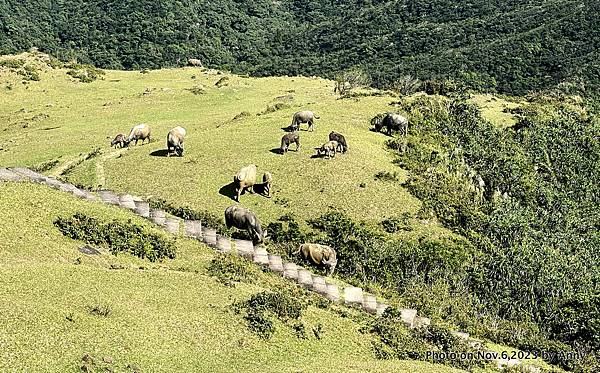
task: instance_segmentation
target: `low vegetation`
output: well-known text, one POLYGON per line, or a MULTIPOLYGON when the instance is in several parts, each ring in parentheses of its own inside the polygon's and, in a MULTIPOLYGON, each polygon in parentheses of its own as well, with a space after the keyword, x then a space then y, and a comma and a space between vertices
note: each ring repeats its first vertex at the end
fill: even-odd
POLYGON ((146 258, 151 261, 158 261, 166 258, 173 259, 175 256, 175 247, 172 240, 161 234, 156 233, 142 226, 136 224, 130 221, 125 222, 115 220, 107 222, 100 221, 96 218, 87 215, 83 213, 77 213, 70 217, 60 217, 53 222, 57 228, 65 235, 71 238, 83 241, 90 244, 105 246, 115 255, 121 252, 127 252, 141 258, 146 258))

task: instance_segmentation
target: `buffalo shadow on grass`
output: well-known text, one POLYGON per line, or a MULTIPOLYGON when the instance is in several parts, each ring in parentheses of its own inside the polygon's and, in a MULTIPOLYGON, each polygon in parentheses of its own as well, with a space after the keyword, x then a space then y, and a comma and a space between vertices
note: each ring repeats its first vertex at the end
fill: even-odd
POLYGON ((220 194, 229 198, 235 201, 237 196, 235 188, 235 184, 234 182, 230 182, 230 183, 223 186, 219 189, 219 194, 220 194))
POLYGON ((269 151, 274 154, 283 155, 284 153, 280 150, 282 149, 278 147, 276 148, 270 149, 269 151))
POLYGON ((154 151, 149 154, 150 156, 161 157, 167 157, 168 153, 168 150, 166 149, 160 149, 154 151))

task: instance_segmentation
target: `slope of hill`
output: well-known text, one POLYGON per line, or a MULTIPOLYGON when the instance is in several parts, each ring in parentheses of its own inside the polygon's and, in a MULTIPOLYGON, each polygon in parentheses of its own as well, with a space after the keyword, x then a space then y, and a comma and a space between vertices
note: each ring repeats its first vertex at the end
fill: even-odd
POLYGON ((369 336, 358 331, 362 325, 351 317, 343 317, 331 311, 311 306, 303 313, 302 321, 309 332, 318 325, 322 325, 321 339, 297 337, 292 329, 279 326, 272 339, 265 341, 250 332, 241 316, 232 311, 231 305, 261 291, 283 289, 285 281, 278 276, 257 271, 252 283, 241 282, 229 287, 208 274, 206 267, 215 256, 212 250, 194 240, 180 239, 176 241, 177 259, 155 264, 126 254, 112 255, 103 251, 100 255, 85 255, 77 250, 83 243, 62 236, 52 222, 58 217, 83 212, 102 219, 129 220, 150 227, 149 223, 129 212, 97 203, 91 203, 42 186, 23 183, 0 183, 0 208, 3 213, 0 223, 0 252, 3 258, 0 268, 0 371, 79 371, 86 354, 91 356, 98 371, 106 367, 120 372, 199 371, 214 372, 237 371, 259 372, 306 371, 335 372, 343 371, 368 372, 456 372, 460 370, 421 362, 374 359, 369 336))
POLYGON ((465 98, 422 95, 400 98, 370 89, 344 99, 333 94, 333 82, 317 78, 250 78, 212 70, 192 68, 135 72, 101 71, 75 64, 63 65, 41 54, 0 57, 0 94, 4 104, 0 109, 0 166, 26 165, 92 189, 104 187, 185 206, 221 220, 224 207, 233 204, 230 184, 235 171, 250 162, 275 175, 273 198, 244 194, 240 202, 258 213, 273 235, 268 247, 287 255, 308 239, 328 243, 338 249, 339 261, 336 276, 403 305, 417 308, 419 313, 478 336, 534 351, 552 351, 553 362, 570 369, 596 363, 565 358, 565 353, 577 348, 595 349, 597 310, 594 284, 599 277, 595 258, 597 215, 592 208, 598 187, 586 175, 598 175, 597 123, 578 97, 534 95, 521 98, 473 96, 493 126, 465 98), (276 149, 293 112, 304 108, 315 110, 319 116, 314 132, 300 131, 302 147, 281 156, 276 149), (409 136, 390 137, 369 130, 369 120, 377 113, 396 109, 408 115, 411 121, 409 136), (141 121, 151 124, 154 141, 125 149, 110 149, 111 137, 141 121), (331 129, 347 135, 350 151, 329 160, 312 158, 314 147, 325 142, 331 129), (177 124, 188 128, 184 157, 166 157, 164 149, 165 133, 177 124))
POLYGON ((37 47, 62 59, 76 58, 106 68, 154 68, 184 64, 190 57, 201 58, 206 65, 254 75, 316 75, 330 77, 341 70, 354 66, 362 66, 380 87, 393 84, 396 79, 407 74, 423 79, 452 77, 476 89, 518 93, 556 86, 588 93, 598 90, 598 63, 595 57, 600 46, 600 37, 597 26, 600 12, 598 1, 559 0, 543 1, 452 1, 448 0, 358 1, 335 2, 325 1, 225 1, 153 2, 145 0, 107 5, 102 2, 51 1, 39 0, 30 2, 7 1, 0 5, 0 53, 12 53, 37 47))

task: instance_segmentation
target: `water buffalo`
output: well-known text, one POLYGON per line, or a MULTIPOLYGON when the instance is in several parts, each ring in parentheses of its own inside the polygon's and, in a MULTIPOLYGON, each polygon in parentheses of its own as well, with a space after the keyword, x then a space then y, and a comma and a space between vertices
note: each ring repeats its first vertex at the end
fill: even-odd
POLYGON ((334 249, 328 246, 319 244, 306 243, 299 246, 299 250, 294 254, 301 254, 304 260, 309 261, 318 266, 323 266, 329 271, 329 275, 333 274, 334 271, 337 264, 337 260, 336 253, 334 249))
POLYGON ((138 142, 138 140, 142 140, 142 145, 147 138, 149 143, 151 140, 150 135, 151 137, 151 132, 150 127, 146 124, 140 124, 133 127, 127 139, 127 141, 128 145, 131 141, 135 141, 136 146, 138 142))
POLYGON ((348 146, 345 137, 341 134, 334 131, 331 131, 329 135, 329 140, 332 141, 337 141, 338 145, 337 151, 340 152, 347 152, 348 148, 348 146))
POLYGON ((293 131, 297 131, 301 123, 308 123, 308 130, 313 131, 314 129, 314 119, 321 119, 317 116, 311 111, 301 111, 295 113, 292 120, 291 127, 293 131))
POLYGON ((339 144, 338 143, 337 141, 328 141, 328 142, 324 144, 320 147, 314 149, 317 150, 317 156, 325 156, 329 158, 335 157, 335 154, 339 144))
POLYGON ((262 244, 267 237, 267 231, 262 230, 260 221, 254 212, 240 206, 232 205, 225 210, 225 221, 227 228, 235 227, 241 230, 246 230, 252 238, 254 244, 262 244))
POLYGON ((184 149, 184 139, 186 134, 186 130, 179 126, 177 126, 169 131, 167 138, 167 156, 169 157, 172 153, 172 148, 178 156, 181 157, 183 153, 184 149))
POLYGON ((399 131, 404 135, 407 135, 408 131, 408 127, 409 123, 407 118, 399 114, 395 113, 387 113, 383 115, 378 115, 371 120, 371 124, 375 127, 375 130, 380 132, 385 126, 387 129, 387 133, 390 137, 393 129, 399 131))
POLYGON ((273 178, 272 174, 270 172, 266 172, 263 174, 262 183, 263 191, 265 195, 269 198, 271 197, 270 191, 271 189, 273 178))
POLYGON ((201 60, 192 58, 188 59, 188 65, 196 67, 201 67, 203 66, 201 60))
POLYGON ((257 166, 253 164, 247 166, 242 168, 234 177, 234 181, 236 196, 236 201, 240 202, 239 201, 240 196, 245 190, 249 190, 253 194, 253 190, 252 188, 255 183, 256 179, 257 166))
POLYGON ((124 134, 120 133, 111 141, 111 146, 115 147, 116 148, 117 146, 121 148, 126 147, 124 146, 128 145, 128 142, 124 134))
POLYGON ((296 132, 291 132, 293 133, 288 133, 283 136, 281 140, 280 153, 285 154, 288 150, 290 144, 295 143, 296 145, 296 151, 298 151, 300 146, 300 142, 298 133, 296 132))

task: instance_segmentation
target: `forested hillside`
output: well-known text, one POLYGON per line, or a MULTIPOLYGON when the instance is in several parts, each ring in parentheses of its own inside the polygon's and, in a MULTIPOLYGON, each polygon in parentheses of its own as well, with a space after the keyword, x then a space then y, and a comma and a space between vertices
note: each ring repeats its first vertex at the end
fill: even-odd
POLYGON ((202 59, 205 65, 255 75, 317 75, 331 77, 337 72, 356 66, 365 68, 376 86, 389 86, 407 74, 422 80, 454 78, 477 90, 494 90, 507 93, 521 93, 560 85, 572 92, 596 92, 599 83, 600 7, 599 1, 551 0, 546 1, 484 0, 461 1, 439 0, 352 0, 348 1, 302 0, 281 0, 162 1, 134 0, 123 2, 57 0, 15 1, 0 1, 0 54, 11 53, 35 47, 64 59, 74 58, 106 68, 121 69, 153 68, 182 65, 191 57, 202 59))

